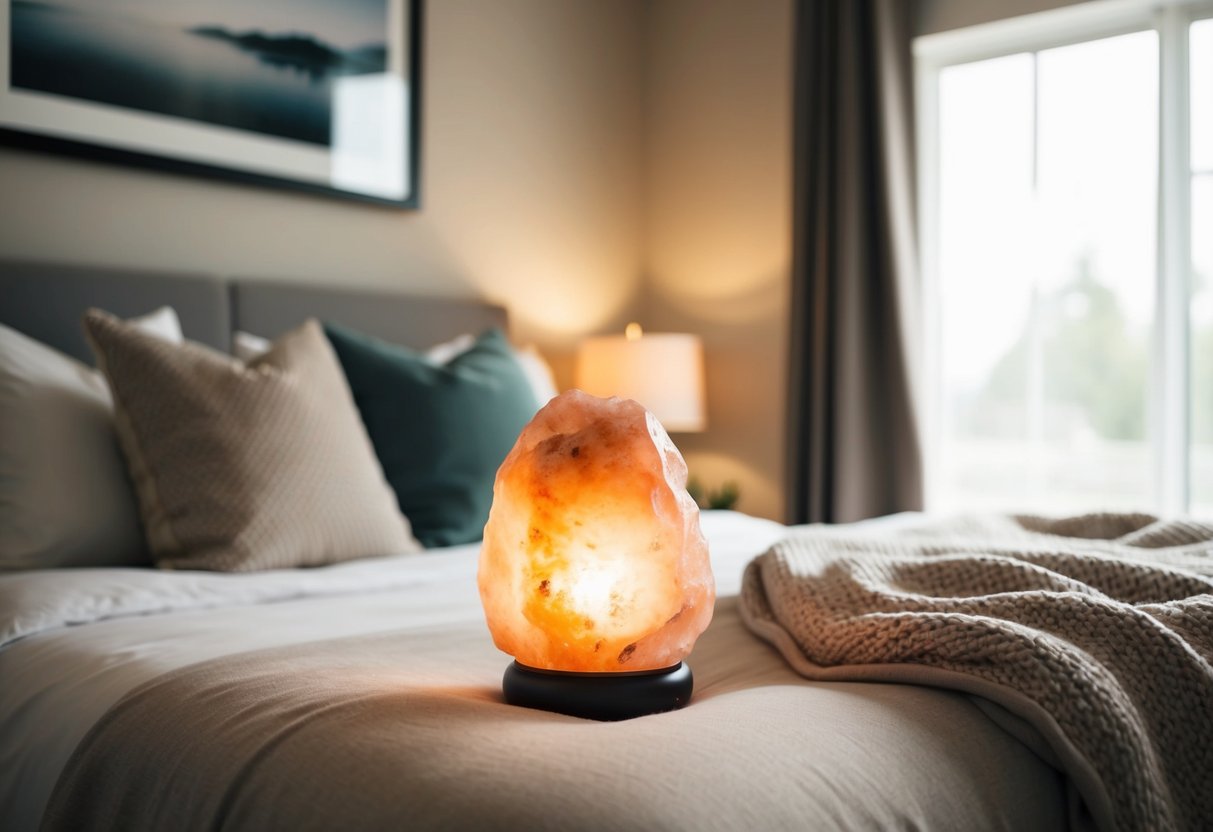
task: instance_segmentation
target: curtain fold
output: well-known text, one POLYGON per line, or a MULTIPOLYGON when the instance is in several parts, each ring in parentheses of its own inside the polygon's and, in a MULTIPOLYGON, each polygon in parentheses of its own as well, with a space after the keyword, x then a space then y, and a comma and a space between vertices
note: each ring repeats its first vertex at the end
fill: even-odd
POLYGON ((911 45, 912 4, 903 0, 799 0, 796 7, 794 109, 794 239, 790 342, 788 522, 846 522, 897 511, 921 508, 923 487, 918 398, 919 353, 911 45))

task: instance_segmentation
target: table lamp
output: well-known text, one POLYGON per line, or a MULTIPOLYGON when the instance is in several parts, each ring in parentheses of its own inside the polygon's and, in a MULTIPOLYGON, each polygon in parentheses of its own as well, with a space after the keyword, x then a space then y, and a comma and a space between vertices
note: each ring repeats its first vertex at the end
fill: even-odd
POLYGON ((617 396, 637 401, 653 413, 669 433, 703 431, 706 427, 704 399, 704 367, 702 342, 698 336, 680 333, 644 333, 639 323, 630 323, 622 335, 595 336, 585 339, 579 346, 576 370, 576 387, 588 393, 599 396, 617 396))
POLYGON ((496 646, 516 659, 506 670, 502 688, 509 703, 595 719, 623 719, 682 707, 690 700, 694 681, 684 660, 711 619, 715 592, 707 545, 699 528, 699 510, 686 491, 686 463, 658 420, 636 402, 619 398, 602 399, 573 389, 553 399, 526 426, 498 472, 479 565, 478 585, 488 625, 496 646))

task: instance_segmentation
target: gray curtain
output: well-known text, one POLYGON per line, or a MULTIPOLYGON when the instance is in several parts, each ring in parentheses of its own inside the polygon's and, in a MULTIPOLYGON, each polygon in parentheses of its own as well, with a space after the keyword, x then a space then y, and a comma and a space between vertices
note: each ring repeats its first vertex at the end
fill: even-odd
POLYGON ((795 38, 794 243, 790 349, 788 522, 845 522, 922 506, 922 469, 916 383, 919 367, 912 110, 911 11, 910 0, 798 0, 795 38))

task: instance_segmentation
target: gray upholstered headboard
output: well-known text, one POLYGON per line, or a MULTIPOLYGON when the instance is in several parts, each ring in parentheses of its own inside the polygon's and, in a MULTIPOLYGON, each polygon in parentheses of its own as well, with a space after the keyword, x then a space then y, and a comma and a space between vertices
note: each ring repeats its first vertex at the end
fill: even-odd
POLYGON ((0 262, 0 322, 87 363, 92 363, 92 354, 85 340, 81 323, 83 312, 90 307, 99 307, 121 317, 141 315, 165 305, 172 306, 178 314, 186 337, 226 351, 230 348, 231 333, 227 286, 219 278, 199 275, 129 271, 107 268, 99 269, 43 264, 0 262))
POLYGON ((280 282, 235 280, 231 285, 231 325, 233 330, 249 332, 263 337, 274 338, 310 317, 333 321, 398 344, 424 349, 462 333, 478 333, 493 326, 506 327, 506 311, 500 307, 477 301, 405 295, 391 292, 311 286, 280 282))
POLYGON ((477 333, 492 326, 507 327, 507 314, 504 308, 476 300, 424 297, 386 291, 324 287, 289 282, 246 280, 209 275, 0 261, 0 322, 90 364, 93 358, 82 333, 81 316, 92 305, 124 317, 144 314, 167 304, 176 310, 186 337, 228 352, 233 331, 241 330, 272 338, 310 317, 332 320, 396 343, 421 349, 463 333, 477 333))

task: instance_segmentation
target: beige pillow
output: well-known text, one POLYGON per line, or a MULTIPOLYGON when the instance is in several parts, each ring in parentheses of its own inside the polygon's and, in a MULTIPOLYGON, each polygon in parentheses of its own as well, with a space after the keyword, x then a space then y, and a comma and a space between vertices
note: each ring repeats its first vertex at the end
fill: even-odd
POLYGON ((420 549, 385 480, 338 363, 320 326, 313 320, 281 337, 266 354, 247 365, 196 343, 168 344, 96 309, 85 315, 85 331, 113 393, 117 433, 135 485, 148 544, 159 566, 238 571, 321 565, 361 557, 416 551, 420 549))

